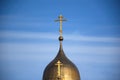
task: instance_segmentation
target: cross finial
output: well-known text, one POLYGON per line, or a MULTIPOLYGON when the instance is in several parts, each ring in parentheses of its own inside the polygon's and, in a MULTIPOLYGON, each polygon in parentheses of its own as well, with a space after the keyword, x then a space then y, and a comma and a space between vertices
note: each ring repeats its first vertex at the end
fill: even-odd
POLYGON ((57 73, 57 78, 60 79, 61 77, 61 65, 63 65, 60 61, 59 59, 55 65, 57 65, 57 70, 58 68, 57 73))
POLYGON ((61 37, 62 35, 62 22, 65 21, 66 21, 61 14, 58 18, 60 19, 54 21, 57 22, 59 21, 60 22, 60 26, 59 31, 61 37))

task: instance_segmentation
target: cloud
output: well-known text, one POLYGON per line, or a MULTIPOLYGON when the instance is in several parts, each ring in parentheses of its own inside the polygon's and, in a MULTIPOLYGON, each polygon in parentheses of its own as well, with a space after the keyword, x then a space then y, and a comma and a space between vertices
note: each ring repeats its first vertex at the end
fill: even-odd
MULTIPOLYGON (((38 43, 17 43, 11 42, 5 43, 7 42, 2 43, 1 41, 0 46, 1 59, 6 60, 38 60, 51 61, 56 55, 59 49, 59 44, 53 43, 55 42, 49 43, 42 42, 38 43)), ((74 46, 71 42, 70 44, 64 44, 64 50, 67 56, 74 60, 76 62, 87 62, 94 63, 92 62, 99 63, 119 63, 118 57, 120 57, 120 52, 119 54, 120 47, 114 46, 104 46, 106 45, 100 46, 96 46, 88 45, 90 46, 84 45, 74 44, 74 46)), ((1 40, 3 38, 23 39, 32 39, 39 40, 43 39, 50 40, 57 40, 55 39, 59 36, 57 34, 48 32, 47 33, 31 32, 24 32, 6 31, 2 31, 0 32, 0 36, 1 40)), ((98 37, 89 37, 78 35, 71 35, 65 34, 64 36, 66 40, 74 41, 78 43, 82 41, 91 42, 107 42, 105 43, 112 42, 117 42, 119 43, 120 38, 114 38, 108 37, 110 38, 98 37)))
POLYGON ((65 39, 76 41, 82 41, 95 42, 120 42, 120 38, 106 37, 95 37, 89 36, 75 35, 66 35, 67 38, 65 39))
MULTIPOLYGON (((32 44, 28 43, 30 44, 24 43, 25 44, 17 43, 0 43, 0 48, 3 50, 0 50, 1 59, 0 57, 0 59, 5 60, 30 60, 34 61, 35 60, 39 61, 37 60, 44 61, 51 61, 56 55, 58 51, 59 47, 58 45, 53 43, 51 44, 40 43, 38 44, 32 44)), ((75 45, 77 46, 70 46, 71 44, 67 45, 64 45, 68 48, 64 48, 64 51, 68 57, 74 61, 80 63, 78 62, 82 63, 84 62, 87 63, 85 62, 94 63, 119 63, 118 57, 120 57, 120 52, 119 54, 120 47, 101 47, 81 46, 75 45)))
POLYGON ((0 38, 11 38, 24 39, 22 38, 27 39, 56 39, 56 34, 50 33, 46 33, 32 32, 22 32, 8 31, 0 31, 0 38))
MULTIPOLYGON (((56 40, 58 36, 58 34, 49 32, 23 32, 9 31, 0 31, 0 38, 11 38, 24 39, 22 38, 27 39, 37 39, 35 40, 40 39, 47 39, 56 40)), ((110 42, 115 42, 119 43, 120 42, 120 38, 118 37, 99 37, 87 36, 79 35, 75 35, 71 34, 73 35, 65 34, 64 35, 65 39, 68 40, 75 41, 79 41, 94 42, 107 42, 105 43, 110 42)))
MULTIPOLYGON (((11 52, 16 53, 18 52, 22 54, 23 53, 35 53, 33 52, 38 53, 50 53, 48 52, 56 53, 59 49, 59 44, 53 43, 46 43, 48 44, 44 43, 35 43, 37 44, 31 43, 0 43, 0 48, 2 49, 1 52, 4 51, 4 53, 13 53, 11 52)), ((76 45, 78 44, 74 45, 70 44, 66 44, 62 47, 64 47, 64 51, 67 52, 71 54, 77 55, 81 54, 82 55, 86 55, 90 54, 92 55, 96 54, 103 55, 110 55, 114 54, 119 53, 120 47, 115 47, 109 46, 111 47, 107 46, 109 47, 101 46, 86 46, 76 45)))
MULTIPOLYGON (((40 17, 41 18, 35 17, 29 17, 25 16, 24 18, 24 16, 12 15, 0 15, 0 25, 4 26, 4 25, 8 27, 13 26, 11 27, 16 27, 16 26, 21 28, 24 27, 30 27, 28 28, 33 27, 35 28, 38 27, 36 28, 40 27, 45 28, 46 26, 50 26, 51 24, 50 20, 48 23, 47 19, 45 22, 44 19, 40 17)), ((44 16, 44 18, 45 18, 45 17, 44 16)))

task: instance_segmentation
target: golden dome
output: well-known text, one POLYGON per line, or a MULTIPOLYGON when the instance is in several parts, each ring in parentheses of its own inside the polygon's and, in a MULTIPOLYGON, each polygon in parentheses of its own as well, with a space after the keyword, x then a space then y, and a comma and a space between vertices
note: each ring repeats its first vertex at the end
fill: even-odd
POLYGON ((59 38, 60 44, 60 46, 59 51, 57 55, 47 66, 44 71, 43 76, 43 80, 80 80, 80 77, 79 72, 76 66, 68 59, 64 53, 62 46, 62 44, 63 38, 61 34, 59 38))
POLYGON ((76 66, 66 57, 62 48, 62 44, 60 41, 60 48, 58 53, 54 60, 50 62, 46 68, 45 69, 43 76, 43 80, 80 80, 79 72, 76 66))

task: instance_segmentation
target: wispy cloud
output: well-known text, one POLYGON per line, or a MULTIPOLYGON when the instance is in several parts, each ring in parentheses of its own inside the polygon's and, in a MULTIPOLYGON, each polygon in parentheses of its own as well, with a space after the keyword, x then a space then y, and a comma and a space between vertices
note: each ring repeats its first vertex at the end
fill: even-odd
MULTIPOLYGON (((45 60, 47 59, 48 61, 54 58, 58 51, 59 47, 59 45, 55 43, 36 43, 38 44, 32 43, 14 43, 10 42, 8 43, 0 43, 0 48, 1 48, 0 52, 1 54, 1 59, 9 59, 18 60, 16 59, 25 60, 45 60), (47 47, 47 51, 46 49, 47 47)), ((120 48, 120 47, 110 46, 92 46, 88 46, 76 44, 72 45, 72 43, 70 44, 65 44, 64 46, 64 50, 67 55, 77 62, 78 60, 75 59, 79 59, 80 62, 88 62, 105 63, 119 63, 119 61, 117 61, 117 56, 120 56, 119 52, 120 48), (90 56, 88 55, 92 55, 92 57, 90 56), (73 55, 75 56, 70 56, 73 55), (102 57, 105 56, 107 57, 102 57)), ((1 40, 2 38, 25 39, 30 39, 39 40, 43 39, 50 40, 56 40, 56 39, 58 36, 59 35, 55 33, 45 32, 47 33, 31 32, 24 32, 6 31, 2 31, 1 30, 0 35, 1 40)), ((88 36, 74 35, 73 34, 71 35, 65 34, 64 36, 66 40, 75 41, 79 42, 78 43, 82 41, 91 42, 118 42, 118 43, 120 42, 120 38, 104 37, 90 37, 92 36, 86 37, 88 36)))
MULTIPOLYGON (((37 39, 35 40, 40 39, 49 39, 56 40, 56 39, 58 36, 58 34, 49 32, 44 32, 46 33, 42 32, 22 32, 8 31, 0 31, 0 38, 14 38, 23 39, 21 38, 28 39, 37 39)), ((100 37, 86 36, 80 35, 76 34, 78 35, 75 35, 71 34, 73 35, 68 34, 64 34, 64 36, 66 40, 76 41, 80 41, 95 42, 107 42, 105 43, 110 42, 120 42, 120 38, 118 37, 100 37)))
POLYGON ((9 27, 10 26, 17 27, 15 26, 20 27, 30 27, 28 28, 33 27, 33 28, 38 27, 43 27, 50 26, 50 22, 51 24, 50 20, 49 23, 46 19, 45 21, 44 19, 40 17, 41 18, 35 17, 29 17, 25 16, 11 15, 0 15, 0 25, 3 25, 1 26, 5 25, 9 27))
MULTIPOLYGON (((23 43, 25 44, 17 43, 1 43, 0 46, 1 50, 0 51, 1 55, 1 59, 6 60, 34 60, 32 61, 36 60, 40 60, 49 61, 53 59, 57 53, 59 48, 59 46, 55 44, 46 44, 42 43, 38 44, 31 44, 23 43)), ((72 57, 69 59, 74 59, 72 60, 79 63, 79 62, 83 63, 81 62, 100 63, 119 63, 119 60, 118 59, 120 55, 119 52, 120 47, 101 47, 81 46, 75 45, 77 46, 65 45, 66 47, 64 49, 65 52, 68 57, 72 57)))
POLYGON ((21 32, 7 31, 1 31, 0 33, 0 37, 3 38, 16 38, 23 39, 21 38, 28 39, 56 39, 56 36, 58 35, 51 33, 47 33, 46 31, 46 33, 32 32, 21 32))
MULTIPOLYGON (((4 21, 12 21, 10 20, 14 21, 14 20, 18 21, 21 20, 19 21, 23 20, 23 22, 26 21, 36 21, 43 22, 44 20, 41 15, 41 17, 36 17, 26 16, 14 15, 0 15, 0 19, 4 21)), ((44 17, 45 19, 45 16, 44 17)), ((14 23, 13 22, 13 24, 14 24, 14 23)))
POLYGON ((65 38, 69 40, 80 41, 86 41, 91 42, 89 41, 96 42, 120 42, 120 38, 106 37, 97 37, 89 36, 75 35, 66 35, 67 38, 65 38))
MULTIPOLYGON (((0 48, 2 49, 1 52, 3 51, 3 53, 13 53, 11 52, 16 53, 18 52, 21 53, 21 54, 25 52, 28 53, 35 53, 33 52, 38 53, 50 53, 48 52, 56 53, 58 51, 59 47, 59 45, 54 43, 46 43, 48 44, 44 43, 35 43, 37 44, 31 43, 0 43, 0 48), (47 51, 46 49, 47 47, 47 51)), ((81 54, 82 55, 86 55, 90 54, 93 55, 97 54, 102 55, 110 55, 114 54, 112 55, 119 53, 120 47, 113 47, 109 46, 111 47, 101 46, 83 46, 79 45, 75 44, 77 45, 67 44, 65 45, 64 46, 64 51, 71 54, 77 55, 81 54)))

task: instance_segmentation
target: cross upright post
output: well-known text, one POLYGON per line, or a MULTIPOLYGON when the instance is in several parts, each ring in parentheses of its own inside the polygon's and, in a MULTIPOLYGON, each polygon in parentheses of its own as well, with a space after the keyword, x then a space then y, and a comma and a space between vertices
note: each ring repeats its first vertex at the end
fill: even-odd
POLYGON ((58 18, 60 19, 56 20, 55 21, 55 22, 59 22, 60 24, 60 26, 59 31, 61 37, 62 35, 62 22, 67 20, 63 19, 63 16, 61 14, 58 18))
POLYGON ((57 77, 58 79, 61 78, 61 67, 62 63, 58 60, 56 64, 54 65, 57 65, 57 70, 58 68, 57 73, 57 77))

